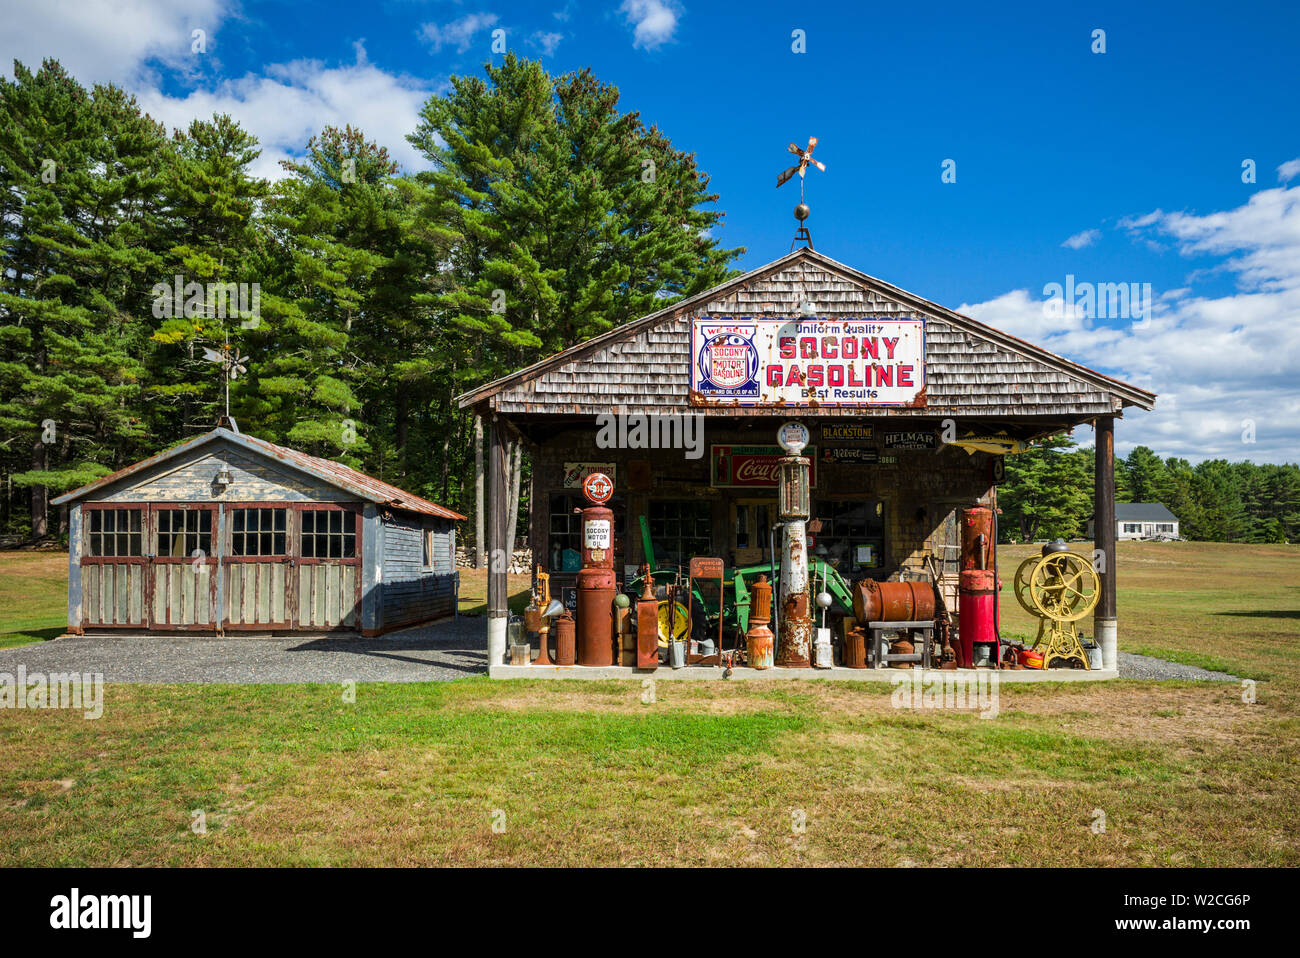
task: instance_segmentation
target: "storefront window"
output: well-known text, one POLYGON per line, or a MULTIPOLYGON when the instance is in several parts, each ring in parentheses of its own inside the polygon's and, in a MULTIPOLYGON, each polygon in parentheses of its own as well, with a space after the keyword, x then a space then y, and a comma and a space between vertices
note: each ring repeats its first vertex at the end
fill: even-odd
POLYGON ((691 557, 712 555, 712 508, 710 502, 698 500, 655 500, 649 504, 650 531, 657 564, 661 567, 688 564, 691 557))
MULTIPOLYGON (((552 572, 577 572, 581 565, 581 515, 574 511, 590 505, 582 495, 565 493, 550 495, 550 518, 547 551, 548 569, 552 572)), ((621 542, 624 535, 626 511, 620 496, 615 496, 607 505, 614 513, 614 535, 616 542, 621 542)))
POLYGON ((814 504, 813 515, 822 522, 820 531, 813 536, 812 554, 828 563, 842 574, 855 574, 878 569, 884 565, 884 503, 876 500, 819 500, 814 504))

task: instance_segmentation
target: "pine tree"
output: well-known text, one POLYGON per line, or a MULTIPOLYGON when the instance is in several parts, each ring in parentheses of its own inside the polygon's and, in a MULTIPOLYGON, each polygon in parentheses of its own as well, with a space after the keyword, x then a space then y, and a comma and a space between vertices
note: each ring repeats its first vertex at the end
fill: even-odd
POLYGON ((159 180, 167 146, 163 130, 140 112, 134 99, 115 87, 97 86, 89 93, 52 60, 34 74, 17 62, 12 82, 0 76, 0 166, 4 232, 0 269, 0 422, 8 436, 4 463, 16 486, 30 489, 30 534, 46 534, 48 491, 64 491, 136 458, 147 434, 140 415, 139 394, 145 370, 139 358, 148 350, 147 329, 142 320, 146 281, 158 261, 159 180), (25 451, 31 455, 24 471, 16 461, 25 451))

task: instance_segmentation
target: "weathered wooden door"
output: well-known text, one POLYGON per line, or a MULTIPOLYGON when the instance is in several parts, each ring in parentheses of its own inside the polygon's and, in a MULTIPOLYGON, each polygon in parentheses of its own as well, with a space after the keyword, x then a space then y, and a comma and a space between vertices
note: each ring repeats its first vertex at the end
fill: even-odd
POLYGON ((125 506, 113 503, 87 503, 82 506, 83 545, 81 558, 83 627, 147 627, 148 606, 147 549, 146 529, 149 508, 146 504, 125 506))
POLYGON ((224 595, 223 628, 239 630, 256 629, 288 629, 292 627, 293 567, 292 530, 289 523, 294 509, 288 504, 237 502, 226 507, 223 557, 224 595))
POLYGON ((312 504, 297 506, 298 549, 296 578, 296 623, 299 628, 354 629, 359 625, 360 605, 362 514, 360 507, 352 504, 312 504))
POLYGON ((213 630, 216 623, 216 574, 217 562, 214 552, 217 506, 209 504, 165 503, 151 505, 147 526, 151 534, 148 576, 150 627, 156 629, 213 630))

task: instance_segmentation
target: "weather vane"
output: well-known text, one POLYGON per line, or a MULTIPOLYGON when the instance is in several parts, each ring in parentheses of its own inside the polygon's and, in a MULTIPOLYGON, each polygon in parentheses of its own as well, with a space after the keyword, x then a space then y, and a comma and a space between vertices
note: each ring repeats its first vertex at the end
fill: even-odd
POLYGON ((777 182, 778 189, 797 172, 800 179, 800 200, 794 211, 794 216, 800 224, 791 246, 791 252, 799 241, 805 241, 809 248, 814 248, 811 236, 805 224, 810 214, 810 209, 804 199, 804 180, 809 164, 824 172, 826 168, 824 164, 812 158, 812 153, 818 142, 817 136, 809 137, 807 148, 802 150, 793 143, 789 144, 788 151, 799 157, 799 162, 780 173, 777 182))
POLYGON ((227 335, 224 343, 219 351, 203 346, 204 360, 221 366, 223 378, 225 417, 226 422, 230 420, 230 382, 235 379, 241 374, 246 374, 250 356, 239 356, 237 349, 231 347, 227 335))

